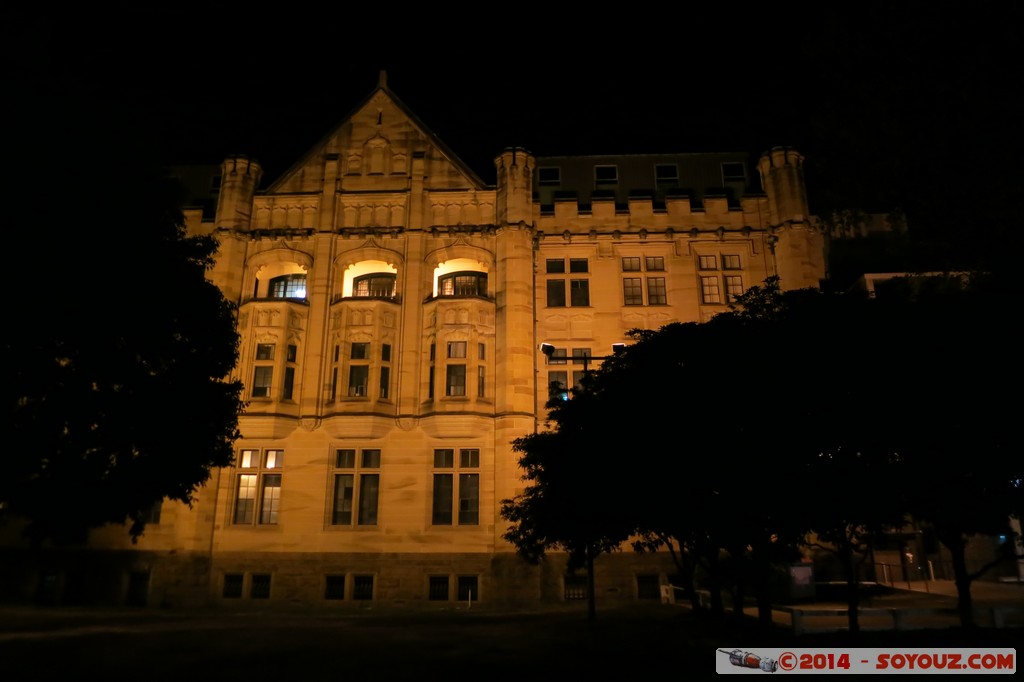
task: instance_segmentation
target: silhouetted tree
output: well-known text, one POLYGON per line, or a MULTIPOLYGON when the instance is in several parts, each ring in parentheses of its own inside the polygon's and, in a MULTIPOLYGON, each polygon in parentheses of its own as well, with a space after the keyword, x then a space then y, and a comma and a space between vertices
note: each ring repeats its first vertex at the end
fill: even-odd
POLYGON ((164 498, 189 503, 212 469, 230 463, 241 403, 239 382, 228 379, 238 357, 234 308, 205 276, 217 248, 212 236, 186 236, 181 205, 182 191, 147 154, 147 139, 126 117, 94 100, 64 97, 47 90, 18 103, 40 105, 23 111, 26 128, 46 135, 13 141, 15 158, 11 208, 6 214, 8 265, 10 333, 4 336, 4 409, 8 436, 12 443, 0 485, 0 520, 26 521, 26 533, 35 541, 77 542, 93 527, 128 522, 133 539, 143 532, 144 512, 164 498))

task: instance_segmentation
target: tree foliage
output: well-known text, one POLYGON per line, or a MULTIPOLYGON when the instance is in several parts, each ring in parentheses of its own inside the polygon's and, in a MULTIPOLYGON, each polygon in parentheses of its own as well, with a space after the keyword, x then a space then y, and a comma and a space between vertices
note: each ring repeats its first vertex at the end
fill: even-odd
MULTIPOLYGON (((10 298, 16 329, 4 339, 6 432, 15 439, 0 486, 0 520, 16 518, 27 522, 27 534, 36 541, 80 541, 91 527, 128 521, 133 539, 141 533, 143 512, 165 498, 189 503, 214 468, 230 463, 240 409, 240 382, 228 380, 238 356, 233 307, 206 277, 217 247, 212 237, 185 235, 181 188, 145 155, 145 136, 132 137, 130 122, 68 99, 58 111, 69 118, 49 131, 50 137, 20 142, 16 192, 18 209, 8 216, 13 259, 8 281, 18 287, 10 298)), ((37 112, 49 120, 60 117, 49 109, 37 112)))

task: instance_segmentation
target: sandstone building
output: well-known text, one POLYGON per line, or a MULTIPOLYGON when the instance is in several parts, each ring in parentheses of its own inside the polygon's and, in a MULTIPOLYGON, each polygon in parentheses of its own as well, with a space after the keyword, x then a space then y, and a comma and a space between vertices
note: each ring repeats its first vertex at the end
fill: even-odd
MULTIPOLYGON (((731 297, 775 274, 786 289, 818 286, 825 273, 823 237, 809 216, 799 152, 774 148, 753 162, 742 153, 564 157, 537 157, 522 148, 496 154, 496 184, 485 184, 397 98, 382 76, 380 83, 358 107, 279 178, 265 178, 258 160, 231 156, 218 169, 216 212, 187 211, 189 231, 216 234, 221 248, 211 276, 237 308, 241 350, 237 372, 247 390, 235 465, 215 472, 192 508, 165 502, 135 546, 121 527, 94 531, 90 544, 72 564, 56 564, 30 588, 39 594, 96 590, 130 603, 182 605, 224 602, 340 605, 478 602, 499 605, 578 596, 558 560, 530 567, 503 540, 499 504, 523 487, 511 440, 543 427, 549 392, 571 384, 636 329, 705 319, 725 309, 731 297)), ((622 553, 598 562, 597 588, 603 598, 635 599, 651 595, 673 570, 667 556, 622 553)))

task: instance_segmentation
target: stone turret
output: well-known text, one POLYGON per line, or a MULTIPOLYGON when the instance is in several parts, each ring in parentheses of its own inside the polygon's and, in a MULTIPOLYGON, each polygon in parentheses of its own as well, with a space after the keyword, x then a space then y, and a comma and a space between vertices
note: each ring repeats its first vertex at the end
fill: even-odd
POLYGON ((769 203, 769 242, 775 273, 780 277, 780 286, 784 289, 819 287, 826 274, 825 252, 823 235, 814 225, 810 217, 803 171, 804 156, 790 147, 776 147, 763 154, 758 162, 758 168, 769 203))
POLYGON ((247 231, 251 228, 254 196, 262 177, 262 168, 257 162, 245 156, 237 155, 227 158, 222 164, 222 171, 216 219, 216 226, 221 229, 247 231))
POLYGON ((498 225, 521 223, 529 223, 532 219, 532 183, 535 164, 534 157, 523 148, 507 148, 495 160, 497 172, 496 221, 498 225))

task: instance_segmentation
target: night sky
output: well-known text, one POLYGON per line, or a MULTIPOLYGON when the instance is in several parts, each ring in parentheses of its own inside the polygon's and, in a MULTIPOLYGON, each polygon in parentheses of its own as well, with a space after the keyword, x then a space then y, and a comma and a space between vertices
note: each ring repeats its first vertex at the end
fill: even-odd
POLYGON ((909 172, 931 172, 970 149, 971 162, 1012 170, 1019 158, 1020 10, 1009 2, 914 2, 752 6, 738 3, 696 7, 583 7, 578 18, 554 14, 550 8, 525 4, 483 5, 476 12, 400 13, 395 6, 329 10, 298 2, 268 21, 251 13, 252 6, 180 4, 119 10, 10 8, 3 11, 15 87, 28 93, 13 100, 42 134, 80 110, 112 112, 130 123, 125 128, 164 162, 218 162, 231 152, 253 155, 276 177, 374 90, 381 69, 394 93, 486 180, 493 178, 493 159, 505 146, 523 146, 538 155, 742 150, 757 153, 775 145, 794 145, 812 160, 812 202, 815 179, 850 188, 849 201, 862 201, 879 153, 892 155, 884 176, 895 181, 909 172))

